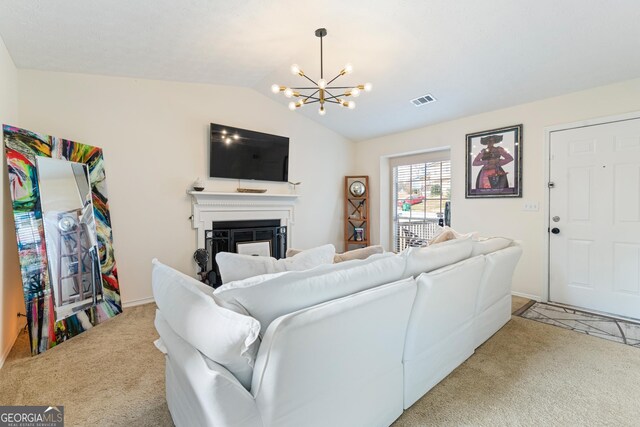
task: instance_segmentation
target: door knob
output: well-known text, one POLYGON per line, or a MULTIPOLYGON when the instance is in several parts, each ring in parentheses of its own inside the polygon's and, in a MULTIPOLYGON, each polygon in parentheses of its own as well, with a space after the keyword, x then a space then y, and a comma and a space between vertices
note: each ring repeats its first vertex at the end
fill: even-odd
POLYGON ((558 234, 560 233, 560 229, 556 227, 555 227, 551 229, 551 232, 554 234, 558 234))

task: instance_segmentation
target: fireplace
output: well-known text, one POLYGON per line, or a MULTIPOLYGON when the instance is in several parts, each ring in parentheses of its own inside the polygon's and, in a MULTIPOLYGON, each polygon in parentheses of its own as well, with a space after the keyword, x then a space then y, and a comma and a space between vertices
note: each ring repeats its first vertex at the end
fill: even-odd
POLYGON ((216 288, 222 284, 218 267, 215 261, 216 254, 220 252, 237 252, 238 244, 253 242, 266 242, 270 248, 270 256, 278 259, 286 257, 287 243, 287 227, 279 225, 281 220, 257 220, 223 221, 213 222, 211 230, 205 230, 205 248, 209 254, 207 269, 207 278, 210 285, 216 288))
MULTIPOLYGON (((214 271, 215 254, 221 250, 236 252, 237 243, 269 240, 271 244, 271 255, 277 258, 284 257, 288 246, 295 245, 295 206, 299 196, 295 194, 264 193, 260 194, 224 192, 187 191, 192 198, 192 214, 190 218, 196 234, 195 246, 191 253, 197 249, 205 250, 210 255, 205 267, 210 284, 216 286, 220 285, 220 278, 214 271)), ((194 275, 201 269, 194 260, 194 275)))

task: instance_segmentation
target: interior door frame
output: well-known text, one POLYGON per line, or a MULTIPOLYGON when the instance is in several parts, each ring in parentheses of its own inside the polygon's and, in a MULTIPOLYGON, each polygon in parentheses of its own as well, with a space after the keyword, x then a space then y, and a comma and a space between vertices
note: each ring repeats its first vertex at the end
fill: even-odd
MULTIPOLYGON (((550 140, 553 133, 573 129, 600 125, 637 119, 640 119, 640 111, 626 113, 608 116, 546 127, 544 129, 544 151, 543 155, 544 163, 544 174, 545 180, 544 184, 545 190, 542 205, 545 216, 545 227, 549 230, 551 226, 550 223, 550 193, 551 189, 547 186, 551 179, 550 174, 550 140)), ((545 234, 545 242, 544 247, 546 252, 543 257, 544 261, 543 271, 545 272, 546 286, 543 286, 542 295, 542 301, 549 302, 551 281, 550 274, 550 234, 548 230, 545 234)))

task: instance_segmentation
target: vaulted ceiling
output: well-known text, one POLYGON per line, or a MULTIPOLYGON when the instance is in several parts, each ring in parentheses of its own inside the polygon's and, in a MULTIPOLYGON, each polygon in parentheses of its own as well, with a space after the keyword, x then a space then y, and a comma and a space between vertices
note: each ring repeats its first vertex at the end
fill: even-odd
POLYGON ((640 77, 640 2, 636 0, 366 0, 305 2, 297 0, 243 0, 223 1, 201 0, 66 0, 46 1, 0 0, 0 33, 17 67, 21 68, 243 86, 252 88, 286 105, 288 99, 270 93, 270 84, 299 85, 300 78, 289 73, 291 63, 298 63, 311 77, 319 78, 319 43, 313 31, 321 26, 329 30, 324 42, 325 74, 334 74, 347 62, 354 65, 354 74, 342 78, 347 85, 372 81, 374 90, 356 99, 357 109, 328 108, 326 116, 320 117, 315 106, 307 106, 290 114, 304 114, 352 140, 361 140, 623 80, 640 77), (434 94, 438 102, 415 108, 408 100, 427 93, 434 94))

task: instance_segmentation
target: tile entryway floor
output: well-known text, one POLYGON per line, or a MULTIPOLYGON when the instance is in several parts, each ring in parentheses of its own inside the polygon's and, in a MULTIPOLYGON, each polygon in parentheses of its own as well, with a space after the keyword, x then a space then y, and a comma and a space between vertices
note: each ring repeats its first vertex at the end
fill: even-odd
POLYGON ((518 316, 593 336, 640 348, 640 324, 632 322, 608 317, 544 303, 536 302, 518 316))

